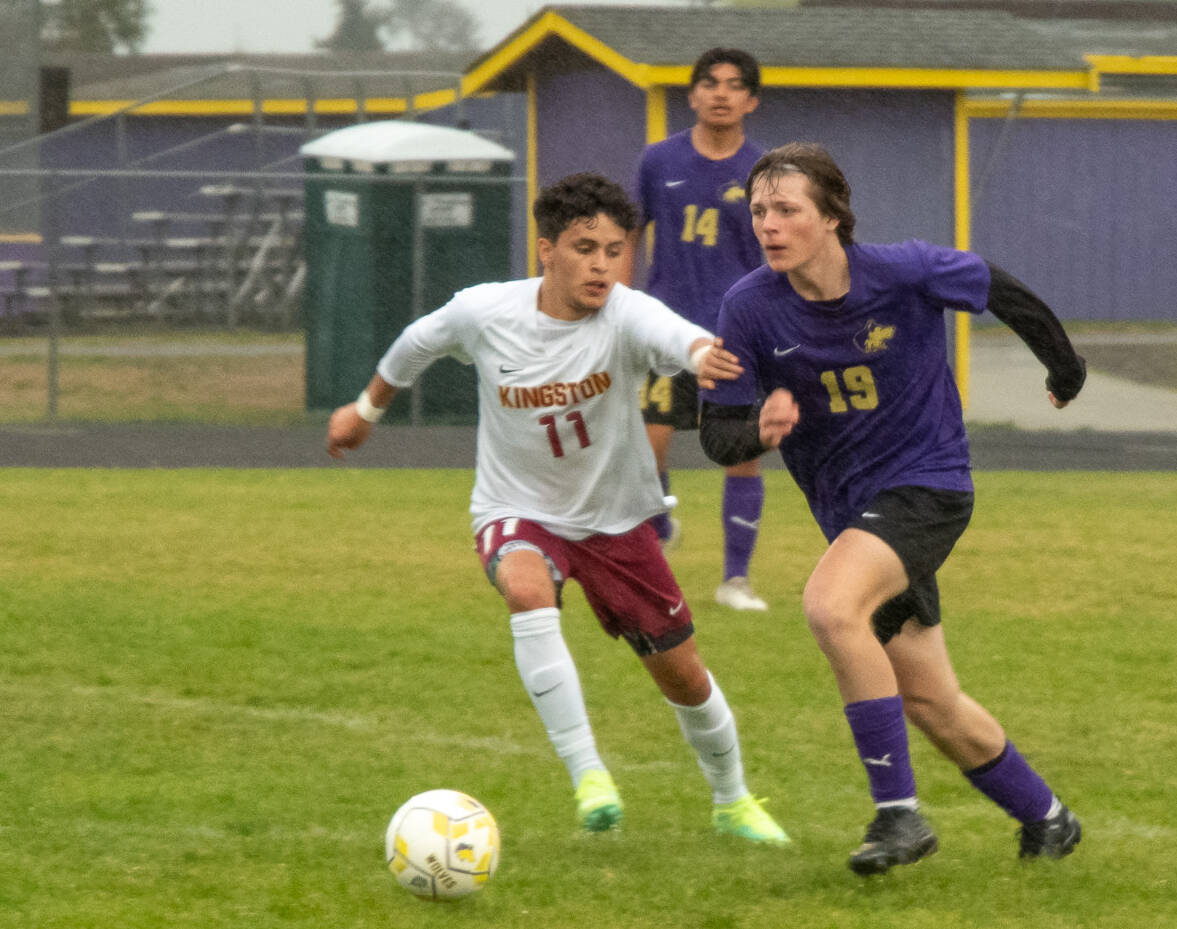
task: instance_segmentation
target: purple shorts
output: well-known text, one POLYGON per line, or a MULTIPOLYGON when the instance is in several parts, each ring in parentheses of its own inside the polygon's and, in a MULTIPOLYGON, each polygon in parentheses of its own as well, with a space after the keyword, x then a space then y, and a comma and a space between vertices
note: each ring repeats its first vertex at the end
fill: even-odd
POLYGON ((476 545, 484 570, 493 584, 499 560, 511 551, 522 548, 537 551, 545 557, 557 589, 558 604, 564 580, 575 579, 581 586, 589 604, 605 631, 612 636, 624 638, 639 655, 648 655, 669 650, 690 638, 693 633, 692 614, 665 558, 655 531, 647 521, 621 535, 595 534, 577 542, 560 538, 533 522, 509 517, 486 525, 476 536, 476 545))

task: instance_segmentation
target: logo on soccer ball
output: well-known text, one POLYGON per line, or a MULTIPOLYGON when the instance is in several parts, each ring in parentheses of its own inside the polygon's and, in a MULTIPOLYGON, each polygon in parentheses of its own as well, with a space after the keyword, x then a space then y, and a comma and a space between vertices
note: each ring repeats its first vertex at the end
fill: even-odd
POLYGON ((499 831, 493 816, 479 801, 459 791, 437 788, 412 797, 392 816, 386 831, 386 861, 391 872, 400 884, 416 896, 433 901, 457 899, 478 891, 489 880, 497 867, 500 843, 499 831))

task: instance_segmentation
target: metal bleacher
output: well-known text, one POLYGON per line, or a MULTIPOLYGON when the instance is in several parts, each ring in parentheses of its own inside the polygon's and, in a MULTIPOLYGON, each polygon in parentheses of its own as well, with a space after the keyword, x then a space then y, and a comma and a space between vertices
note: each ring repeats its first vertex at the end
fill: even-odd
MULTIPOLYGON (((298 145, 321 132, 310 106, 305 127, 266 125, 261 119, 263 86, 258 74, 247 75, 255 95, 254 120, 225 127, 134 160, 118 156, 113 164, 82 168, 53 168, 40 171, 37 207, 41 213, 42 241, 35 254, 0 255, 0 327, 35 327, 51 320, 68 325, 141 319, 179 325, 252 326, 284 330, 298 325, 301 292, 305 275, 302 251, 303 189, 298 145), (254 163, 248 170, 204 170, 191 166, 199 146, 239 146, 254 163), (109 210, 99 222, 78 208, 89 196, 109 210), (162 190, 159 205, 144 201, 144 191, 162 190)), ((240 79, 244 69, 239 67, 201 76, 106 115, 75 122, 28 143, 41 146, 60 136, 115 126, 115 139, 125 137, 124 119, 139 106, 229 75, 240 79)), ((331 72, 330 80, 348 80, 355 89, 357 121, 364 120, 364 80, 377 76, 367 72, 331 72)), ((299 71, 296 79, 310 86, 313 75, 299 71)))

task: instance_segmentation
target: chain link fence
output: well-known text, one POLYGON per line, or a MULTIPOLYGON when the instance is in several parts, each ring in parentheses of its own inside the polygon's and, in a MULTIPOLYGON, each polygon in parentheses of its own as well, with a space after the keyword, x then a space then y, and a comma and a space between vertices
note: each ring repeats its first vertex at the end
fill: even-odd
MULTIPOLYGON (((81 421, 176 421, 279 424, 306 420, 305 286, 305 181, 300 146, 326 132, 382 115, 369 112, 368 101, 397 95, 411 106, 419 90, 451 88, 454 102, 436 121, 463 122, 460 75, 440 72, 335 71, 311 72, 269 68, 220 67, 173 74, 176 80, 108 113, 38 135, 35 62, 12 57, 0 60, 6 97, 0 164, 0 422, 81 421), (237 93, 252 103, 243 120, 197 118, 162 120, 140 115, 156 101, 222 100, 237 93), (274 100, 302 113, 273 115, 274 100)), ((14 8, 5 0, 5 41, 16 50, 14 8)))

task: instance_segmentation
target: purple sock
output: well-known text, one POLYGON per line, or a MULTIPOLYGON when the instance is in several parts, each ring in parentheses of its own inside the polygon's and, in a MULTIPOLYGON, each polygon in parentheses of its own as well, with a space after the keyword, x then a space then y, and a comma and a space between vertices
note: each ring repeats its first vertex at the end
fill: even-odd
POLYGON ((910 761, 902 698, 897 696, 874 699, 847 704, 844 708, 859 754, 867 773, 872 797, 876 805, 914 799, 916 795, 915 781, 910 761))
POLYGON ((1019 822, 1034 823, 1042 821, 1048 814, 1054 798, 1053 792, 1020 754, 1012 742, 1007 741, 1002 753, 993 760, 964 774, 974 786, 1019 822))
POLYGON ((722 508, 722 515, 724 531, 724 579, 748 576, 749 565, 757 539, 764 498, 764 486, 762 476, 740 477, 727 476, 725 480, 722 508))
MULTIPOLYGON (((661 513, 651 518, 650 523, 654 528, 659 539, 665 541, 671 537, 671 525, 669 513, 661 513)), ((669 473, 665 471, 660 471, 659 476, 664 496, 669 494, 670 482, 669 473)))

